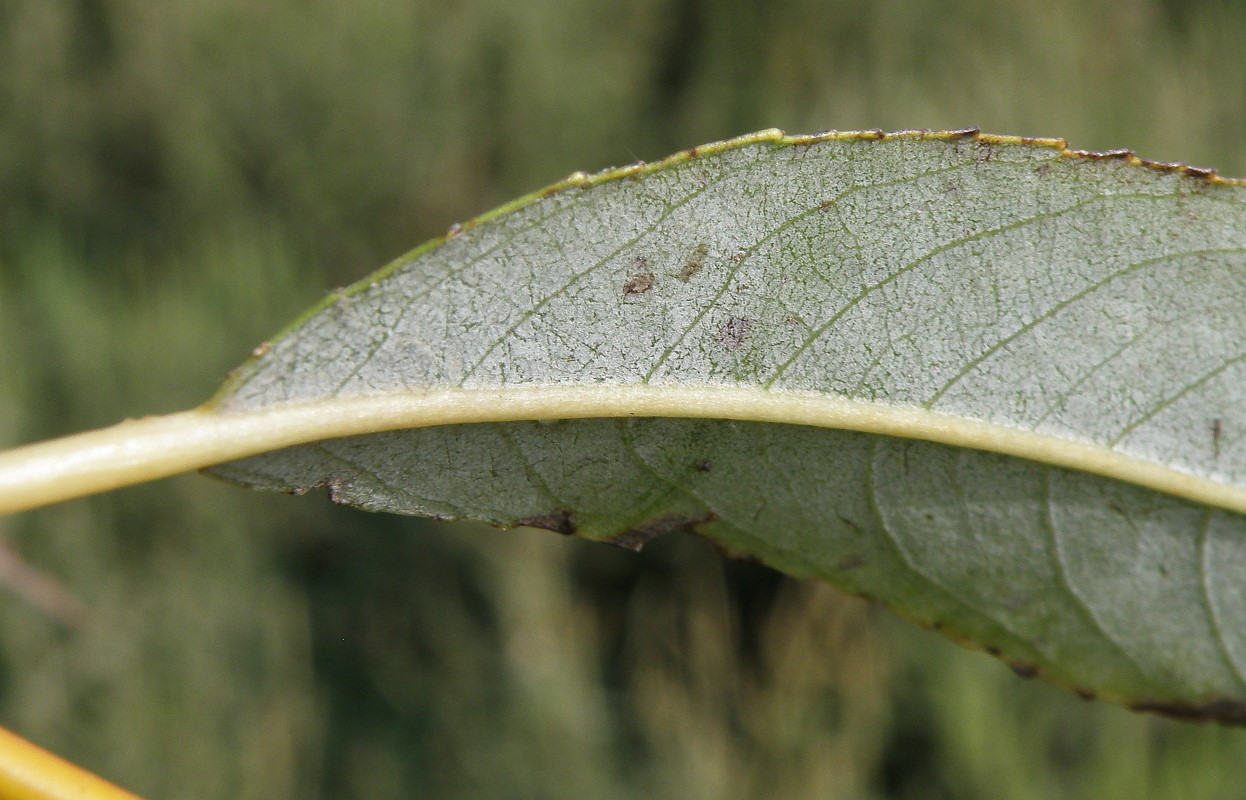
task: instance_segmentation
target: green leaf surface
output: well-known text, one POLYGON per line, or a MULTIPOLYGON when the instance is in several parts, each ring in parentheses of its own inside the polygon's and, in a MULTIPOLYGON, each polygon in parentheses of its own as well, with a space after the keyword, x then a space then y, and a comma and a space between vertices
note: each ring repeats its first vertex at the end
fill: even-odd
POLYGON ((394 430, 319 441, 232 462, 214 473, 251 486, 288 491, 328 486, 335 500, 377 510, 540 527, 633 546, 674 529, 694 530, 727 550, 876 599, 911 619, 998 654, 1017 670, 1137 708, 1246 723, 1246 337, 1246 186, 1197 169, 1141 161, 1129 153, 1091 154, 1066 149, 1063 142, 954 133, 837 133, 795 138, 769 131, 595 176, 579 175, 455 229, 320 305, 239 369, 209 406, 225 414, 291 406, 359 417, 371 398, 426 408, 394 430))

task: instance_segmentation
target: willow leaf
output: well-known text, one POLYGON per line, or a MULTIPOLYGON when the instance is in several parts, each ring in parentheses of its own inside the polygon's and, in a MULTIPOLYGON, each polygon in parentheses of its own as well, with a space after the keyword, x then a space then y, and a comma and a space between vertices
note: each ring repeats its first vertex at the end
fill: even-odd
POLYGON ((540 527, 638 547, 653 535, 684 528, 792 574, 822 578, 1069 688, 1143 710, 1246 724, 1246 287, 1246 186, 1204 170, 1068 149, 1063 142, 957 133, 837 133, 795 138, 769 131, 593 176, 581 174, 449 232, 319 306, 243 365, 200 415, 278 432, 246 452, 294 444, 215 468, 216 474, 254 487, 296 492, 327 486, 335 500, 377 510, 540 527))

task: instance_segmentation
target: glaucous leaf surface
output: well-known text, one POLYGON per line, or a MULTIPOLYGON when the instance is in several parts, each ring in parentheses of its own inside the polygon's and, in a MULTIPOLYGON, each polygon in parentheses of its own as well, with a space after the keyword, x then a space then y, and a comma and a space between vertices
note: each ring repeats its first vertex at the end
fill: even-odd
POLYGON ((837 133, 795 138, 770 131, 595 176, 579 175, 456 229, 320 305, 239 369, 211 405, 224 413, 363 396, 459 396, 489 421, 371 433, 293 447, 218 467, 215 474, 252 486, 289 491, 328 486, 336 500, 378 510, 541 527, 634 546, 671 529, 692 529, 728 550, 877 599, 902 614, 1087 695, 1177 715, 1246 723, 1246 435, 1246 187, 1203 170, 1069 150, 1061 142, 954 133, 837 133), (560 419, 577 396, 666 397, 661 416, 560 419), (533 389, 565 391, 562 404, 490 414, 494 401, 533 389), (827 412, 784 419, 789 398, 827 412), (737 409, 725 396, 752 398, 737 409))

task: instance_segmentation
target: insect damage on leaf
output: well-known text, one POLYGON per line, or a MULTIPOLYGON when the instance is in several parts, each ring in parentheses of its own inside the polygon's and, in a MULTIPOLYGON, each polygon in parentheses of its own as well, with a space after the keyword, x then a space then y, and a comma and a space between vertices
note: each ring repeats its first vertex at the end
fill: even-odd
POLYGON ((648 268, 648 260, 642 256, 637 256, 635 266, 636 272, 625 281, 622 288, 624 296, 635 296, 644 294, 654 287, 655 276, 648 268))
POLYGON ((709 251, 709 245, 706 243, 700 243, 693 250, 680 270, 677 277, 682 281, 687 282, 691 280, 697 273, 701 271, 709 251))
POLYGON ((753 323, 747 318, 736 316, 730 316, 720 324, 716 338, 720 345, 729 350, 738 349, 748 338, 753 328, 753 323))

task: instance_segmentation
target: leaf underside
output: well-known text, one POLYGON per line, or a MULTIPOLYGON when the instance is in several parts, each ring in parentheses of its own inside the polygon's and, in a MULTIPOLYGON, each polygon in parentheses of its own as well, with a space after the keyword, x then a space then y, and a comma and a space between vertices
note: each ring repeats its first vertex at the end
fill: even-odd
MULTIPOLYGON (((572 179, 469 223, 325 302, 238 370, 210 406, 224 413, 344 397, 542 386, 746 387, 856 401, 878 410, 917 409, 1110 451, 1124 460, 1162 465, 1213 487, 1246 487, 1246 427, 1240 414, 1246 372, 1246 187, 1199 170, 1066 150, 1061 142, 988 137, 972 132, 784 136, 769 131, 640 166, 572 179)), ((876 599, 906 616, 1084 694, 1174 715, 1246 724, 1246 517, 1235 511, 1025 456, 828 427, 717 419, 629 418, 491 422, 374 433, 302 445, 214 468, 215 474, 255 487, 294 492, 327 486, 336 500, 370 509, 540 527, 636 547, 667 530, 694 530, 727 550, 876 599)))

